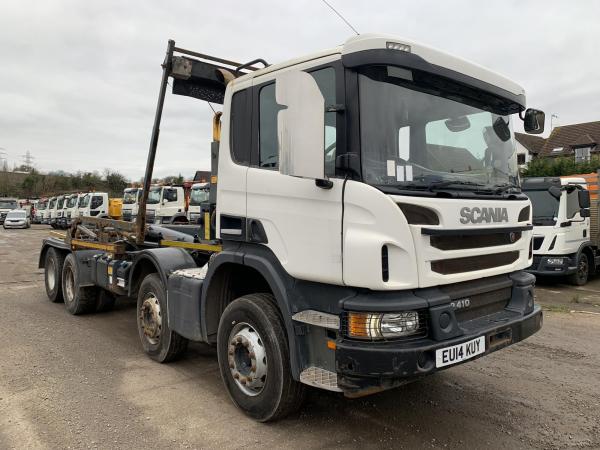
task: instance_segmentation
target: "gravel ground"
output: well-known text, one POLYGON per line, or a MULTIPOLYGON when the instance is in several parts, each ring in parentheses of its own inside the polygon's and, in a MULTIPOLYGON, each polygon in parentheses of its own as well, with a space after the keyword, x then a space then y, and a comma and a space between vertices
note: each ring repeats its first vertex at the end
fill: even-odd
POLYGON ((215 356, 193 345, 182 361, 166 365, 157 364, 144 356, 137 337, 134 303, 125 302, 109 313, 78 317, 70 316, 61 304, 48 303, 43 286, 43 273, 36 267, 40 241, 50 230, 36 225, 32 230, 0 230, 0 327, 4 341, 0 348, 0 448, 272 448, 327 448, 332 447, 391 448, 600 448, 600 306, 596 280, 578 290, 546 280, 537 292, 538 300, 547 307, 543 330, 526 341, 476 361, 440 373, 410 385, 362 399, 349 400, 335 394, 313 391, 301 413, 274 424, 258 424, 247 418, 232 405, 222 385, 215 356))

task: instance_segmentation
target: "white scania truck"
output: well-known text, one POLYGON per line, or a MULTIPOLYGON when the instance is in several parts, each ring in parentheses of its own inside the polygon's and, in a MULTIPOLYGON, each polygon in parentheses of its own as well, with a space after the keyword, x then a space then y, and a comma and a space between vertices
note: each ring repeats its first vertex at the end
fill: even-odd
POLYGON ((525 93, 519 85, 482 67, 408 40, 386 35, 360 35, 335 48, 272 66, 259 59, 245 65, 168 45, 137 222, 84 218, 74 222, 64 239, 45 239, 38 264, 45 269, 46 291, 51 301, 63 301, 72 315, 96 311, 110 294, 137 298, 137 323, 141 345, 150 357, 163 363, 182 355, 189 340, 215 345, 224 384, 236 406, 259 421, 275 420, 300 407, 307 385, 354 397, 385 390, 490 353, 527 338, 542 327, 542 311, 534 302, 534 276, 524 271, 532 264, 531 202, 520 190, 512 122, 522 117, 526 132, 543 132, 543 112, 526 108, 525 93), (215 214, 215 221, 203 220, 204 232, 194 237, 146 222, 146 202, 164 199, 150 189, 164 100, 168 83, 175 93, 224 105, 213 121, 212 168, 209 202, 201 208, 205 218, 215 214))
POLYGON ((588 278, 600 265, 600 257, 598 253, 598 207, 592 208, 593 214, 590 209, 591 204, 587 181, 585 178, 574 176, 556 177, 523 178, 523 190, 532 202, 534 231, 533 240, 533 261, 528 271, 536 275, 567 277, 568 281, 575 285, 583 285, 587 283, 588 278))

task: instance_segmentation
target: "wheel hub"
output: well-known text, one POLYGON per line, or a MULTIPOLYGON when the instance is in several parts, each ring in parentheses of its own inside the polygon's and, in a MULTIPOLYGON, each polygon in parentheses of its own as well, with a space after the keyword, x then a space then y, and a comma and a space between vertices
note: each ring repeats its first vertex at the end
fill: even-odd
POLYGON ((158 298, 153 293, 149 293, 143 302, 140 310, 140 314, 139 318, 143 332, 149 342, 155 345, 159 341, 162 329, 162 320, 160 304, 158 298))
POLYGON ((267 372, 267 363, 266 352, 263 341, 260 336, 253 327, 246 323, 239 323, 231 330, 228 348, 228 362, 231 374, 239 388, 246 394, 252 396, 258 395, 264 389, 267 372))

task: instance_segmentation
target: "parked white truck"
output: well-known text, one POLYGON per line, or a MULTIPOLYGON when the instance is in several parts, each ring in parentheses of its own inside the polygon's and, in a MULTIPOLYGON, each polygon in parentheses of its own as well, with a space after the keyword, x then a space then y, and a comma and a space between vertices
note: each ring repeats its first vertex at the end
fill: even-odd
POLYGON ((78 202, 78 213, 79 217, 108 217, 109 201, 108 194, 103 192, 90 192, 85 194, 80 194, 78 202))
POLYGON ((142 189, 134 187, 124 189, 123 200, 122 215, 123 221, 135 221, 137 217, 139 204, 141 197, 142 189))
POLYGON ((0 225, 3 224, 7 214, 11 211, 18 208, 18 203, 16 198, 10 198, 6 197, 4 198, 0 198, 0 225))
POLYGON ((542 311, 534 302, 534 276, 523 271, 531 265, 531 202, 521 191, 511 122, 522 116, 526 132, 543 132, 543 112, 526 108, 525 93, 519 85, 482 67, 413 42, 387 35, 360 35, 335 48, 272 66, 259 59, 245 65, 168 45, 138 215, 135 223, 83 218, 73 224, 65 239, 47 238, 39 256, 50 301, 63 301, 72 315, 96 311, 110 295, 137 297, 137 325, 142 348, 156 361, 166 362, 181 356, 190 340, 216 346, 221 376, 234 404, 260 422, 279 419, 300 406, 308 385, 354 397, 385 390, 490 353, 527 338, 542 327, 542 311), (213 121, 212 166, 209 206, 202 214, 215 214, 215 228, 204 220, 204 234, 194 237, 146 222, 146 209, 166 198, 151 186, 163 106, 168 83, 175 93, 224 105, 213 121), (98 229, 93 238, 74 234, 83 226, 98 229))
POLYGON ((64 211, 63 212, 65 196, 64 195, 60 195, 56 197, 53 207, 50 211, 50 225, 54 228, 59 228, 63 217, 64 211))
POLYGON ((597 207, 594 214, 590 214, 590 195, 586 179, 581 177, 533 177, 523 179, 522 189, 532 202, 534 231, 533 240, 533 262, 528 271, 536 275, 551 276, 566 276, 571 284, 582 285, 587 283, 589 275, 594 273, 600 262, 598 251, 598 220, 597 207))
POLYGON ((187 222, 186 209, 187 208, 186 201, 185 191, 183 186, 171 186, 155 185, 150 187, 147 202, 147 220, 149 223, 166 224, 181 222, 187 222))
POLYGON ((209 201, 210 189, 210 183, 194 183, 191 187, 189 195, 189 201, 187 214, 188 220, 190 224, 197 224, 201 223, 202 214, 201 211, 201 205, 209 201))

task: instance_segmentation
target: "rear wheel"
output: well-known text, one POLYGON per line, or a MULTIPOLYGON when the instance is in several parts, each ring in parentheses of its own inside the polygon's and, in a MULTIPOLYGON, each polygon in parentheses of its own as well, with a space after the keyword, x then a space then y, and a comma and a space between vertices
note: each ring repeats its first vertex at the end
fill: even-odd
POLYGON ((137 315, 138 331, 144 351, 153 359, 162 363, 174 360, 181 356, 187 348, 188 340, 170 329, 168 323, 168 318, 166 298, 166 292, 159 275, 154 273, 146 276, 140 286, 137 303, 137 315))
POLYGON ((65 259, 64 253, 51 247, 46 253, 44 265, 45 285, 47 295, 50 301, 56 303, 63 301, 62 286, 62 282, 61 280, 63 267, 65 259))
POLYGON ((98 288, 94 286, 88 287, 81 287, 75 258, 71 252, 65 259, 62 274, 62 287, 65 306, 68 312, 74 315, 78 315, 95 312, 99 292, 98 288))
POLYGON ((278 420, 295 411, 301 406, 305 396, 305 386, 293 379, 291 372, 288 341, 280 314, 274 303, 274 297, 269 294, 250 294, 237 299, 228 305, 221 318, 218 331, 217 351, 221 375, 230 396, 236 405, 248 415, 256 420, 263 422, 278 420))
POLYGON ((569 276, 569 281, 571 284, 581 286, 586 284, 588 279, 589 273, 589 263, 588 258, 586 254, 582 252, 579 256, 577 262, 577 271, 573 274, 569 276))

